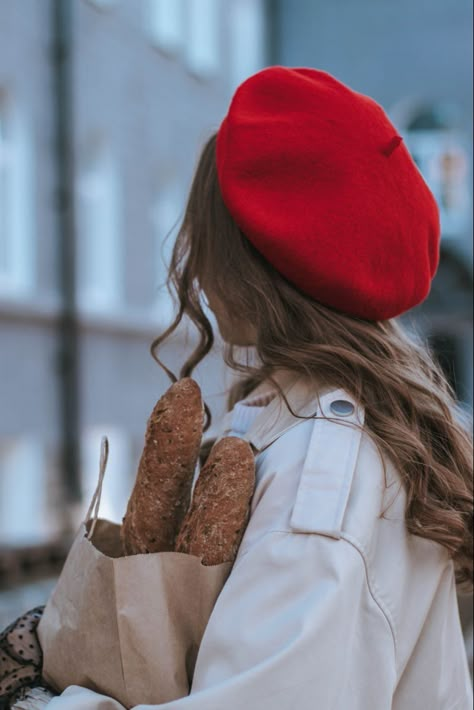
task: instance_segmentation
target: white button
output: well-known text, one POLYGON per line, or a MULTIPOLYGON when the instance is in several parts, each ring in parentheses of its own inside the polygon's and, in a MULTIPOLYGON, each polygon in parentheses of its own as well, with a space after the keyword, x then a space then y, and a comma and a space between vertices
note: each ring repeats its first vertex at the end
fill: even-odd
POLYGON ((336 400, 330 403, 330 408, 333 413, 338 416, 350 416, 354 411, 354 406, 349 400, 336 400))

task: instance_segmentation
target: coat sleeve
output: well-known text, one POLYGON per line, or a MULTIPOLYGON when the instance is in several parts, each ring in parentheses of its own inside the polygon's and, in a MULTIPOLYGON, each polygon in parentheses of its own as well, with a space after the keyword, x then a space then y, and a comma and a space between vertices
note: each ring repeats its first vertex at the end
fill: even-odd
MULTIPOLYGON (((363 558, 356 547, 343 538, 337 539, 319 534, 287 531, 271 531, 265 533, 238 558, 211 614, 198 654, 191 693, 186 697, 160 705, 138 705, 132 710, 223 710, 254 710, 348 710, 384 710, 390 708, 395 680, 394 644, 389 624, 370 592, 363 558)), ((71 686, 47 705, 48 710, 123 710, 119 703, 77 686, 71 686)))

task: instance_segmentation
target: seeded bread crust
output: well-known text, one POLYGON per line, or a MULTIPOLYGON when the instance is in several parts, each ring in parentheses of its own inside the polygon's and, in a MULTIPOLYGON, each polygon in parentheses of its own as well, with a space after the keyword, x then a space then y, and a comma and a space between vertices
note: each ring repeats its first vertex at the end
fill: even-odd
POLYGON ((239 437, 230 436, 221 438, 214 444, 196 481, 191 505, 184 519, 176 541, 175 551, 200 556, 203 565, 215 565, 234 560, 249 518, 250 504, 255 485, 255 458, 250 444, 239 437))
POLYGON ((191 378, 183 378, 171 386, 157 402, 147 423, 144 448, 139 464, 137 475, 120 531, 124 555, 169 551, 174 549, 176 538, 190 502, 193 479, 199 455, 204 421, 204 408, 199 385, 191 378))

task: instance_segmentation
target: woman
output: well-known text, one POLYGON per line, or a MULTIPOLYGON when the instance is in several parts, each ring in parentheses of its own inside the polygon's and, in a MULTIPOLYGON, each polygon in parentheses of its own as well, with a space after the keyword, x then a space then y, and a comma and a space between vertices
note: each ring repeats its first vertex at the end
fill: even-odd
MULTIPOLYGON (((202 300, 214 311, 225 346, 224 361, 245 376, 229 391, 229 412, 217 430, 218 437, 231 433, 249 440, 256 454, 257 482, 250 517, 232 572, 216 603, 201 643, 190 696, 159 706, 166 710, 390 710, 466 710, 471 707, 471 687, 457 608, 456 587, 472 590, 472 486, 471 441, 450 387, 427 347, 394 319, 426 298, 439 260, 439 218, 435 201, 393 126, 378 105, 320 70, 271 67, 249 78, 238 89, 218 133, 209 140, 200 159, 168 275, 178 294, 180 309, 174 324, 152 344, 158 363, 158 349, 187 313, 200 330, 200 344, 179 373, 186 377, 211 349, 214 337, 202 300), (256 357, 253 364, 237 360, 235 346, 250 346, 256 357)), ((48 710, 118 710, 118 702, 73 685, 47 705, 48 710)))

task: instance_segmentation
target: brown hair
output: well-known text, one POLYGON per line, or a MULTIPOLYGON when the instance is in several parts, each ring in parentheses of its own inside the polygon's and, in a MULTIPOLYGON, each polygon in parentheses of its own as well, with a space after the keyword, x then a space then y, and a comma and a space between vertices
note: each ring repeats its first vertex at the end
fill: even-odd
MULTIPOLYGON (((290 283, 263 258, 239 229, 224 204, 219 188, 215 159, 215 138, 214 134, 203 150, 191 188, 183 221, 173 249, 166 285, 171 295, 173 285, 179 301, 179 311, 174 321, 152 344, 151 353, 173 382, 178 378, 157 357, 158 347, 178 326, 186 314, 199 330, 199 343, 181 368, 179 378, 188 376, 210 350, 214 342, 213 328, 202 307, 202 285, 212 277, 212 289, 231 320, 254 323, 256 334, 255 352, 259 362, 255 366, 237 361, 235 345, 224 343, 224 364, 245 375, 229 390, 228 409, 244 397, 277 369, 284 368, 336 387, 343 387, 366 408, 365 425, 379 450, 389 457, 400 473, 407 494, 406 523, 409 533, 433 540, 447 548, 454 561, 457 583, 466 593, 473 589, 472 443, 469 421, 456 401, 454 392, 430 348, 415 331, 409 332, 395 319, 373 322, 346 315, 316 302, 290 283)), ((206 432, 211 422, 211 414, 206 404, 206 432)), ((279 384, 274 382, 291 412, 290 406, 279 384)))

